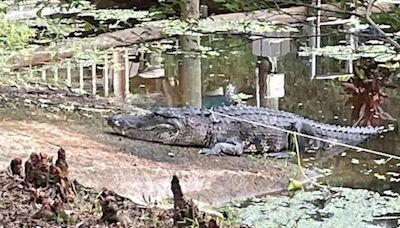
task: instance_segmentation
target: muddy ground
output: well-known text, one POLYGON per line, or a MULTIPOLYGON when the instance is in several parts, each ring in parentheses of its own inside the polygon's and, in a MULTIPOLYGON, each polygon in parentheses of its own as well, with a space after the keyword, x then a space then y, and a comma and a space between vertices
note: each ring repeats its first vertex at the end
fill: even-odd
POLYGON ((14 87, 1 87, 0 92, 0 144, 0 168, 6 168, 9 160, 18 156, 25 157, 34 152, 46 151, 54 156, 60 145, 68 151, 67 160, 71 166, 71 176, 87 186, 99 189, 105 187, 115 190, 119 194, 126 196, 136 202, 143 203, 145 199, 157 200, 162 202, 171 197, 170 185, 171 177, 175 174, 180 178, 182 187, 187 196, 199 201, 214 205, 237 199, 244 199, 255 195, 286 190, 289 178, 303 179, 295 173, 298 171, 294 165, 283 161, 256 159, 251 156, 237 157, 221 156, 206 156, 198 154, 199 148, 188 148, 169 146, 160 144, 128 139, 112 134, 105 121, 105 117, 112 112, 141 112, 132 105, 124 106, 104 100, 95 99, 89 96, 79 96, 70 92, 40 85, 31 85, 28 90, 14 87), (66 106, 73 107, 67 110, 66 106))

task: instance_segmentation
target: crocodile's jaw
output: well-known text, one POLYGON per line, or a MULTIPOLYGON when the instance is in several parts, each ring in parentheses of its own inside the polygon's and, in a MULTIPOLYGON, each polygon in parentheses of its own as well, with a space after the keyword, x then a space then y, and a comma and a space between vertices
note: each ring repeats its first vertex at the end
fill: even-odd
POLYGON ((130 138, 149 141, 156 142, 160 142, 168 144, 172 144, 179 133, 178 129, 174 125, 167 122, 161 122, 156 119, 151 120, 148 116, 132 116, 114 115, 108 119, 108 124, 118 133, 125 136, 130 138))
POLYGON ((108 118, 108 123, 117 133, 133 139, 164 143, 165 144, 187 146, 202 146, 206 143, 204 140, 208 134, 200 128, 194 128, 181 123, 183 120, 172 118, 166 118, 152 114, 141 116, 115 115, 108 118))

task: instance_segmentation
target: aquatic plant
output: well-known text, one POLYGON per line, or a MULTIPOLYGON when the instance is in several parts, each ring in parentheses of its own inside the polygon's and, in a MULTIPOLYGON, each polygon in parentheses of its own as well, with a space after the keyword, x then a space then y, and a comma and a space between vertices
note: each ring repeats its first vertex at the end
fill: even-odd
POLYGON ((352 120, 355 121, 354 125, 367 125, 376 126, 383 125, 387 120, 391 121, 396 120, 381 107, 385 97, 387 97, 383 90, 387 84, 391 74, 390 69, 379 66, 375 61, 370 58, 365 58, 356 62, 355 71, 356 69, 355 77, 351 78, 348 82, 344 83, 345 92, 351 95, 346 102, 346 105, 350 105, 352 108, 352 120))
POLYGON ((320 190, 308 192, 299 192, 293 196, 270 196, 254 199, 246 205, 240 207, 236 206, 236 212, 237 216, 241 222, 251 227, 386 227, 398 227, 397 216, 389 216, 396 214, 399 210, 399 199, 398 194, 395 196, 381 195, 378 193, 362 189, 339 188, 333 187, 331 188, 321 188, 320 190))
POLYGON ((27 47, 31 38, 35 36, 35 31, 25 24, 24 23, 16 22, 11 22, 5 19, 4 18, 4 14, 0 12, 0 28, 2 28, 0 31, 0 47, 1 49, 10 50, 18 50, 27 47))

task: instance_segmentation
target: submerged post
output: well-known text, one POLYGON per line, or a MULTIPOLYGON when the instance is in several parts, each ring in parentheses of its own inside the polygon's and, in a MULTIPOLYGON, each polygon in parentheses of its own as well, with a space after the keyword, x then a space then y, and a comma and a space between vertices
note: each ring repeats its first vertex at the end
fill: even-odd
POLYGON ((274 85, 276 87, 280 85, 278 84, 274 84, 273 86, 271 79, 275 76, 271 73, 273 73, 273 67, 275 63, 276 65, 275 61, 271 61, 267 58, 265 57, 260 59, 259 68, 259 76, 258 74, 260 97, 260 103, 262 107, 269 107, 277 109, 279 108, 279 99, 276 97, 271 97, 270 95, 273 89, 274 85))
POLYGON ((71 86, 72 82, 71 71, 71 62, 72 61, 68 60, 67 65, 67 78, 66 82, 67 86, 71 86))
POLYGON ((54 68, 53 66, 54 74, 54 83, 57 84, 58 82, 58 68, 56 65, 54 68))
POLYGON ((46 81, 46 76, 47 78, 46 73, 46 69, 42 69, 41 76, 42 81, 46 81))
MULTIPOLYGON (((200 44, 200 36, 185 35, 180 36, 180 44, 182 49, 184 53, 182 57, 182 63, 179 74, 180 74, 182 97, 183 104, 186 106, 200 107, 202 106, 201 69, 201 64, 200 55, 196 52, 199 48, 200 44)), ((199 11, 200 4, 200 0, 191 0, 183 6, 181 16, 181 20, 194 19, 198 19, 200 16, 200 9, 199 11)))
POLYGON ((79 81, 80 87, 79 87, 82 92, 84 89, 84 78, 83 65, 83 61, 80 61, 79 70, 79 81))
POLYGON ((109 96, 109 75, 108 58, 108 54, 105 54, 104 71, 104 96, 107 97, 109 96))
POLYGON ((310 29, 309 31, 311 36, 310 41, 310 45, 312 50, 310 62, 311 62, 311 79, 313 79, 316 77, 317 69, 316 71, 317 65, 316 67, 317 57, 315 53, 315 49, 317 48, 317 39, 316 35, 317 33, 315 28, 315 24, 313 20, 311 20, 310 23, 310 29))
POLYGON ((129 49, 125 48, 124 53, 124 61, 125 74, 124 81, 124 91, 126 97, 130 92, 129 87, 130 67, 129 60, 129 55, 128 50, 129 49))
POLYGON ((92 69, 91 67, 92 75, 92 95, 96 95, 97 89, 97 79, 96 68, 96 64, 92 64, 92 69))

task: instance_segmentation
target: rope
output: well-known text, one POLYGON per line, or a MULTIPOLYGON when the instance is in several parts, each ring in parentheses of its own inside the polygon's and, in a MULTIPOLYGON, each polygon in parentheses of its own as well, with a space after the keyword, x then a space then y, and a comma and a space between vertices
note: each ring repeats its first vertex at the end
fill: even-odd
POLYGON ((272 129, 285 132, 291 134, 295 134, 303 137, 321 141, 336 145, 342 146, 351 149, 353 149, 359 152, 363 151, 364 152, 381 156, 387 157, 391 159, 393 159, 400 160, 400 156, 398 156, 382 152, 369 149, 356 146, 350 145, 343 143, 325 139, 305 134, 298 132, 293 131, 277 127, 264 124, 236 117, 213 111, 209 111, 213 114, 239 121, 255 125, 272 129))

